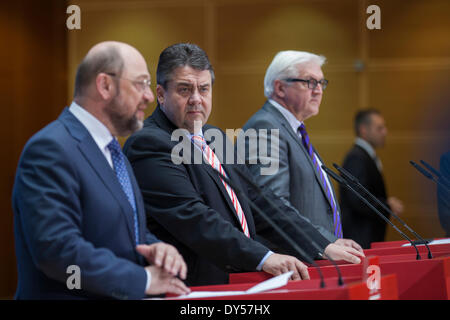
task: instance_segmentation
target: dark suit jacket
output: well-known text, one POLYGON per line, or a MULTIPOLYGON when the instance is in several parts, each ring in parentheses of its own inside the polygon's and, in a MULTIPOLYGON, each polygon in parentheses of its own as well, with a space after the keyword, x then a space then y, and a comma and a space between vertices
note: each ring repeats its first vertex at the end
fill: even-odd
MULTIPOLYGON (((19 162, 13 192, 14 225, 18 275, 17 299, 70 299, 93 298, 120 298, 139 299, 145 296, 146 275, 144 269, 145 261, 135 250, 133 211, 114 172, 87 130, 66 107, 59 118, 34 135, 25 146, 19 162), (76 289, 68 290, 66 283, 71 273, 67 273, 67 268, 72 265, 79 266, 81 275, 81 290, 76 289)), ((140 234, 140 243, 151 243, 159 241, 147 231, 142 198, 131 168, 127 162, 132 185, 134 190, 139 218, 140 234)))
MULTIPOLYGON (((450 192, 444 188, 440 183, 437 188, 438 200, 438 207, 439 217, 441 225, 444 230, 447 237, 450 237, 450 192)), ((440 170, 446 181, 450 181, 450 151, 443 154, 440 159, 440 170)))
MULTIPOLYGON (((364 248, 370 248, 370 243, 375 242, 384 241, 386 228, 386 222, 382 219, 350 191, 341 186, 340 190, 344 237, 353 239, 357 242, 364 248)), ((370 192, 389 207, 386 202, 387 198, 383 177, 377 167, 376 163, 364 149, 357 145, 354 145, 345 158, 342 166, 359 180, 362 185, 370 192)), ((388 214, 384 215, 389 218, 388 214)))
MULTIPOLYGON (((208 163, 191 164, 190 160, 197 155, 202 160, 201 152, 182 134, 172 141, 170 136, 176 136, 175 128, 158 106, 153 114, 145 120, 143 129, 130 137, 123 148, 130 160, 143 195, 150 230, 162 240, 172 244, 181 252, 188 266, 187 285, 201 285, 227 283, 229 271, 254 271, 268 250, 267 244, 273 248, 282 247, 286 253, 294 254, 295 250, 285 243, 275 231, 259 216, 253 213, 247 201, 238 194, 238 198, 246 217, 251 239, 245 236, 240 226, 231 201, 219 177, 208 163), (172 150, 186 158, 186 163, 174 164, 172 150), (187 149, 181 150, 177 149, 181 140, 187 141, 187 149), (256 240, 264 236, 268 241, 264 245, 256 240), (185 156, 188 148, 192 152, 190 156, 185 156)), ((311 246, 284 216, 277 215, 259 195, 240 179, 237 170, 246 171, 245 165, 225 164, 222 157, 223 167, 230 179, 258 205, 266 210, 280 227, 292 235, 309 254, 316 257, 319 251, 311 246)), ((330 244, 306 222, 298 220, 296 214, 286 209, 286 213, 319 243, 320 251, 330 244)), ((203 130, 206 140, 211 143, 207 136, 211 129, 215 130, 216 135, 215 139, 227 141, 229 151, 233 149, 222 130, 204 125, 203 130)), ((223 150, 215 149, 216 155, 220 158, 223 150)), ((281 206, 279 199, 274 200, 281 206)))
MULTIPOLYGON (((276 195, 286 200, 287 204, 295 208, 299 213, 309 220, 324 237, 333 242, 337 239, 334 234, 333 210, 330 202, 326 195, 326 191, 311 159, 301 140, 294 132, 286 119, 268 100, 259 111, 253 115, 244 126, 243 130, 255 129, 257 134, 263 129, 267 130, 268 141, 266 145, 270 146, 271 140, 271 132, 275 129, 279 129, 279 149, 268 155, 274 163, 279 157, 279 168, 274 174, 261 175, 261 169, 269 166, 262 164, 261 152, 249 154, 250 142, 257 146, 257 141, 246 140, 247 145, 245 158, 250 170, 255 178, 260 184, 270 187, 276 195)), ((318 152, 314 150, 316 154, 320 159, 318 152)), ((334 193, 333 187, 331 183, 332 192, 334 193)))

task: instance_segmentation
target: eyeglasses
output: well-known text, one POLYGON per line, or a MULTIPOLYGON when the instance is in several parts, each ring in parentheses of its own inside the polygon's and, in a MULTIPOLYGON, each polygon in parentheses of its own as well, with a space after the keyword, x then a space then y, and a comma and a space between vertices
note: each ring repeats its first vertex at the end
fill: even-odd
POLYGON ((136 85, 137 89, 141 91, 145 91, 146 89, 150 90, 151 82, 152 81, 148 79, 140 80, 133 80, 117 76, 115 73, 105 73, 111 76, 126 80, 130 81, 131 82, 136 85))
POLYGON ((291 82, 304 82, 308 84, 308 88, 314 90, 317 86, 319 83, 321 86, 323 91, 324 90, 325 90, 327 86, 329 81, 325 79, 322 79, 319 81, 313 78, 309 79, 287 78, 289 79, 284 79, 284 81, 291 82))

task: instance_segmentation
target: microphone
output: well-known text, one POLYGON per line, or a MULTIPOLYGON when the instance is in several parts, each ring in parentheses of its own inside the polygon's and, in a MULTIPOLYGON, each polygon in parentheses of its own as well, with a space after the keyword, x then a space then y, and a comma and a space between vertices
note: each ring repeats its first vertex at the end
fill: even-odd
MULTIPOLYGON (((263 197, 281 216, 286 214, 271 200, 266 196, 258 185, 238 169, 237 172, 240 177, 247 183, 255 189, 257 193, 263 197)), ((321 249, 317 243, 305 232, 301 229, 294 223, 291 222, 291 225, 305 237, 316 249, 320 253, 321 249)), ((337 265, 335 261, 330 257, 324 253, 322 255, 326 257, 333 265, 336 268, 338 276, 338 285, 341 286, 344 284, 340 270, 337 265)), ((272 221, 273 225, 276 225, 271 218, 267 216, 264 212, 255 205, 252 200, 248 198, 245 193, 240 193, 251 205, 251 206, 256 208, 255 210, 263 216, 272 221)), ((291 238, 282 229, 278 227, 277 229, 281 235, 285 238, 291 238)), ((320 271, 320 267, 310 258, 312 262, 307 261, 310 263, 320 271)), ((288 242, 292 245, 295 244, 296 247, 295 242, 291 239, 292 242, 288 242)), ((233 184, 229 184, 234 189, 233 184)), ((231 179, 226 179, 229 181, 231 179)))
POLYGON ((258 214, 259 214, 288 242, 300 255, 305 257, 307 262, 309 263, 317 269, 320 279, 320 288, 325 288, 325 283, 324 278, 321 270, 319 266, 315 263, 313 258, 295 243, 295 241, 278 226, 269 216, 265 213, 239 188, 233 183, 232 183, 230 179, 225 176, 220 172, 210 167, 210 169, 218 174, 220 178, 226 182, 234 191, 237 194, 243 197, 258 214))
POLYGON ((349 180, 352 182, 361 190, 365 192, 365 194, 377 204, 381 206, 385 211, 389 213, 398 221, 409 231, 420 240, 420 243, 413 242, 416 244, 421 244, 423 243, 426 247, 428 251, 428 259, 433 259, 431 252, 427 244, 429 242, 425 240, 411 228, 396 214, 390 210, 387 206, 364 187, 359 181, 359 180, 342 167, 333 162, 333 166, 345 177, 343 178, 349 180))
POLYGON ((336 174, 331 170, 324 165, 322 165, 323 170, 330 176, 339 183, 351 191, 362 201, 367 205, 377 214, 385 221, 390 224, 393 228, 412 244, 414 247, 417 253, 416 260, 420 260, 422 258, 421 257, 418 250, 416 246, 410 238, 400 230, 387 218, 356 190, 345 180, 341 177, 336 174))
POLYGON ((410 160, 410 164, 426 177, 431 180, 438 185, 439 185, 445 189, 448 193, 449 191, 449 189, 447 185, 441 181, 440 182, 442 175, 438 172, 437 172, 433 169, 431 169, 427 167, 431 172, 435 173, 436 177, 437 175, 439 179, 437 179, 431 174, 424 169, 416 163, 414 161, 410 160))
POLYGON ((429 164, 423 160, 420 160, 421 164, 426 167, 429 171, 434 173, 438 178, 438 182, 442 180, 442 182, 448 190, 450 187, 450 181, 446 179, 448 178, 445 176, 438 170, 434 168, 429 164))
POLYGON ((415 168, 422 174, 427 178, 431 180, 437 184, 442 186, 443 187, 447 190, 447 192, 449 191, 448 187, 439 180, 435 178, 435 177, 420 166, 416 163, 414 161, 410 160, 410 164, 415 168))

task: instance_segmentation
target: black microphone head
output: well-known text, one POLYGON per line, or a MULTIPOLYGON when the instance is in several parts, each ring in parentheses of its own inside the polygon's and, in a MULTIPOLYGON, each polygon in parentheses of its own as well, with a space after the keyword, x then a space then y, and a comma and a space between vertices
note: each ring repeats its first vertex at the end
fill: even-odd
POLYGON ((429 164, 423 160, 420 160, 420 163, 425 167, 431 172, 436 175, 436 176, 440 178, 441 176, 441 174, 434 168, 429 164))
POLYGON ((410 164, 426 177, 429 179, 433 180, 433 176, 428 172, 416 163, 414 161, 410 160, 410 164))

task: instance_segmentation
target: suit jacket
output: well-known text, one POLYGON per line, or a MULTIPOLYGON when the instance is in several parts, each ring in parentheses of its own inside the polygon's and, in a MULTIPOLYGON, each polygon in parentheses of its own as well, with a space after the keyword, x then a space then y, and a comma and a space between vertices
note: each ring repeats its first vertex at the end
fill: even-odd
MULTIPOLYGON (((441 225, 444 230, 447 237, 450 237, 450 192, 444 188, 440 183, 437 188, 438 202, 438 207, 439 217, 441 225)), ((450 151, 443 154, 440 159, 440 168, 441 174, 445 177, 446 181, 450 181, 450 151)))
MULTIPOLYGON (((178 135, 175 127, 158 106, 152 115, 145 120, 143 129, 130 137, 125 144, 124 151, 130 160, 143 195, 150 230, 160 239, 174 245, 184 257, 188 267, 187 285, 204 285, 228 283, 228 272, 239 271, 254 271, 270 248, 283 248, 283 252, 292 254, 297 253, 260 216, 253 213, 248 201, 236 192, 246 218, 251 238, 247 238, 243 233, 232 203, 216 171, 207 163, 194 164, 193 158, 202 159, 201 151, 194 146, 186 135, 178 135), (173 157, 174 152, 185 158, 185 162, 177 164, 173 157), (187 149, 181 150, 176 148, 181 144, 180 140, 187 139, 187 149), (171 136, 178 136, 173 141, 171 136), (190 156, 185 155, 190 152, 190 156)), ((294 230, 290 221, 274 212, 266 202, 239 177, 238 170, 248 175, 245 165, 227 164, 222 160, 226 157, 222 150, 233 150, 233 147, 221 130, 207 125, 202 128, 207 141, 212 148, 211 140, 206 137, 213 130, 216 134, 215 139, 225 141, 224 148, 214 150, 229 178, 258 206, 265 209, 279 226, 292 235, 307 252, 314 257, 330 243, 303 221, 298 222, 295 214, 287 210, 286 215, 292 218, 319 243, 320 251, 305 240, 302 234, 294 230)))
MULTIPOLYGON (((264 149, 257 152, 249 152, 251 148, 250 144, 257 145, 256 139, 247 139, 245 151, 246 162, 255 179, 262 185, 267 185, 280 197, 300 214, 309 220, 324 237, 333 242, 337 239, 334 235, 333 213, 331 204, 326 195, 326 191, 310 157, 300 138, 293 131, 288 121, 268 100, 260 110, 253 115, 244 126, 243 130, 255 129, 259 138, 261 129, 266 129, 268 138, 268 150, 271 143, 271 133, 275 129, 279 129, 279 147, 271 151, 268 155, 273 162, 279 157, 279 166, 275 174, 261 175, 261 169, 267 167, 262 156, 264 149)), ((316 154, 320 159, 318 152, 314 150, 316 154)), ((331 190, 334 194, 333 186, 331 190)))
MULTIPOLYGON (((15 239, 18 273, 17 299, 64 299, 107 298, 137 299, 145 297, 146 274, 144 269, 145 261, 135 250, 135 241, 132 209, 113 170, 87 130, 75 116, 66 108, 57 120, 51 123, 32 137, 25 146, 18 165, 13 192, 14 224, 15 239), (73 272, 67 272, 70 265, 78 266, 80 271, 81 289, 68 290, 67 283, 73 272)), ((140 243, 151 243, 160 241, 147 231, 142 197, 128 161, 126 161, 131 182, 134 190, 139 220, 140 243)))
MULTIPOLYGON (((353 193, 345 188, 340 187, 341 205, 344 236, 352 239, 359 243, 363 248, 370 248, 371 242, 375 242, 384 241, 386 228, 386 222, 377 215, 353 193)), ((364 187, 387 206, 389 207, 386 202, 387 198, 383 177, 378 169, 375 161, 364 149, 357 145, 354 145, 345 158, 342 167, 348 171, 358 179, 364 187)), ((388 213, 385 217, 389 218, 388 213)))

